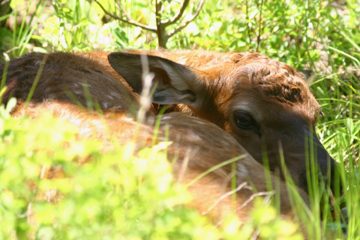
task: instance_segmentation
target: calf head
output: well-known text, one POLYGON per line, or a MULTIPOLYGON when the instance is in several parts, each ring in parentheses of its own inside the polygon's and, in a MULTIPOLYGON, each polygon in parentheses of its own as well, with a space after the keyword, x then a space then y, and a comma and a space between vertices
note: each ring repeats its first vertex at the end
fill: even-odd
MULTIPOLYGON (((257 161, 262 162, 268 159, 271 170, 282 169, 280 158, 284 157, 286 166, 296 184, 307 190, 307 164, 316 165, 323 176, 330 176, 335 167, 334 161, 325 150, 314 132, 316 120, 319 113, 319 105, 303 80, 303 76, 287 65, 270 59, 257 53, 235 53, 225 54, 218 63, 213 61, 209 64, 201 64, 201 58, 198 64, 191 63, 191 67, 179 64, 170 60, 155 56, 148 56, 149 68, 154 75, 155 88, 153 98, 153 103, 164 104, 184 104, 188 106, 194 115, 208 120, 216 124, 234 136, 237 140, 257 161)), ((140 54, 118 52, 110 54, 109 61, 112 67, 128 82, 135 92, 141 93, 142 87, 142 63, 140 54)))

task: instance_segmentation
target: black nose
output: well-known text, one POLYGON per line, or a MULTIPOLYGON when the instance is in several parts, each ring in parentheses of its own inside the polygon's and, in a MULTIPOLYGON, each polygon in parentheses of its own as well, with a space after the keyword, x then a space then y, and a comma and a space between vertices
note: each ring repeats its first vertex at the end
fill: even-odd
POLYGON ((329 169, 330 173, 326 175, 321 172, 318 172, 317 176, 311 177, 309 178, 307 171, 313 171, 308 169, 307 170, 301 173, 300 178, 299 186, 303 189, 308 192, 309 190, 309 182, 310 180, 313 184, 314 182, 312 181, 318 181, 317 185, 322 181, 325 185, 325 186, 330 188, 333 194, 338 196, 342 195, 343 191, 343 188, 340 176, 340 172, 339 169, 338 164, 334 163, 329 169))
POLYGON ((339 165, 336 162, 329 154, 321 144, 318 147, 317 155, 319 163, 319 167, 320 173, 323 179, 325 180, 326 186, 330 187, 333 193, 340 194, 342 193, 342 188, 341 184, 340 171, 339 165))
POLYGON ((307 191, 309 191, 311 187, 315 192, 317 189, 312 187, 325 184, 326 187, 330 187, 333 193, 338 195, 342 193, 343 190, 341 182, 339 167, 335 160, 329 154, 319 140, 317 136, 313 132, 305 131, 308 136, 305 146, 305 157, 304 161, 306 162, 305 166, 306 166, 300 176, 300 186, 307 191))
POLYGON ((308 162, 305 169, 301 175, 301 179, 300 186, 307 191, 309 191, 309 185, 311 186, 309 182, 311 180, 313 185, 315 183, 312 181, 317 181, 317 185, 321 182, 325 184, 325 187, 332 189, 333 194, 340 195, 342 194, 343 188, 341 183, 340 170, 339 166, 333 158, 329 154, 322 145, 317 138, 314 138, 314 143, 313 141, 314 147, 314 157, 306 157, 309 158, 304 160, 308 162))

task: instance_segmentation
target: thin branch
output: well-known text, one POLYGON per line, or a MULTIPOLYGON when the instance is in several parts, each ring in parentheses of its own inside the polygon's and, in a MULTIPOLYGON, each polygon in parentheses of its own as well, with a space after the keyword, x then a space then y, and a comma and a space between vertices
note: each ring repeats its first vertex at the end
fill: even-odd
POLYGON ((166 22, 162 23, 164 26, 168 26, 173 24, 177 22, 183 15, 190 1, 188 0, 184 0, 182 5, 177 15, 172 19, 166 22))
POLYGON ((159 1, 160 0, 156 0, 155 3, 155 13, 157 30, 159 29, 162 24, 161 21, 161 12, 162 4, 161 0, 159 1))
POLYGON ((155 6, 156 28, 156 32, 158 40, 158 47, 162 48, 166 48, 166 46, 168 38, 165 29, 165 25, 164 27, 161 20, 162 16, 161 12, 162 10, 162 1, 160 0, 155 0, 155 6))
POLYGON ((270 192, 258 192, 251 195, 238 209, 240 210, 247 206, 247 205, 257 197, 262 196, 268 197, 274 195, 274 192, 272 191, 268 191, 270 192))
POLYGON ((237 188, 227 192, 219 197, 207 210, 201 213, 202 215, 206 215, 207 214, 211 211, 222 201, 226 198, 233 194, 238 192, 244 188, 247 188, 247 182, 243 182, 245 183, 240 184, 237 188))
POLYGON ((259 51, 260 46, 261 42, 262 28, 262 16, 263 10, 264 0, 261 0, 260 5, 259 21, 258 22, 259 27, 258 29, 257 42, 256 51, 259 51))
POLYGON ((169 39, 171 37, 183 29, 196 18, 199 14, 205 2, 205 0, 201 0, 201 1, 198 6, 198 7, 195 12, 193 16, 188 20, 183 23, 183 24, 178 27, 179 28, 174 29, 174 31, 168 35, 169 39))
POLYGON ((251 41, 251 28, 250 24, 249 11, 249 7, 248 0, 245 1, 246 17, 246 23, 248 38, 248 42, 250 45, 251 41))
POLYGON ((106 10, 102 4, 97 0, 94 0, 104 12, 107 15, 115 19, 131 25, 136 26, 148 31, 155 32, 156 32, 156 29, 146 25, 142 24, 138 22, 137 22, 129 17, 124 11, 123 13, 125 14, 126 18, 122 18, 115 15, 106 10))
MULTIPOLYGON (((120 13, 119 11, 119 17, 122 18, 123 18, 123 12, 124 12, 122 8, 122 0, 117 0, 119 1, 115 1, 115 9, 119 9, 120 13)), ((115 11, 116 13, 116 10, 115 11)))

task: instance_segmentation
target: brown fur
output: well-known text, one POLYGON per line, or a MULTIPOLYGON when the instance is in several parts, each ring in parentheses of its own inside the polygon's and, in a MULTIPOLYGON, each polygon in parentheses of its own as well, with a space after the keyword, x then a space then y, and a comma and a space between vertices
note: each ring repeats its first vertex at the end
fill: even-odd
POLYGON ((108 65, 99 63, 103 61, 100 54, 88 55, 84 53, 84 56, 67 53, 56 53, 47 55, 39 53, 33 53, 10 62, 9 69, 7 76, 8 81, 11 86, 5 94, 5 101, 12 96, 20 99, 25 100, 37 74, 41 64, 45 57, 47 57, 43 71, 41 74, 39 82, 31 99, 32 102, 40 102, 47 99, 55 99, 74 103, 95 109, 124 111, 125 112, 136 112, 138 108, 137 100, 137 96, 133 94, 127 84, 120 84, 124 80, 108 65), (102 88, 105 83, 106 88, 102 88), (102 91, 106 89, 107 93, 102 91))
MULTIPOLYGON (((257 53, 223 53, 188 50, 172 51, 148 51, 132 50, 127 52, 134 55, 145 54, 149 56, 157 56, 183 64, 198 78, 190 82, 190 90, 195 92, 196 98, 202 100, 195 106, 178 104, 172 107, 167 111, 180 111, 189 113, 212 122, 224 129, 235 137, 238 141, 257 161, 262 162, 264 158, 263 151, 267 150, 266 154, 272 170, 280 169, 279 154, 279 147, 285 152, 286 164, 295 182, 306 190, 306 175, 305 152, 308 147, 305 143, 305 138, 310 138, 314 142, 319 166, 322 173, 326 175, 330 168, 334 169, 334 162, 323 147, 316 136, 312 134, 319 111, 319 105, 311 93, 302 76, 289 66, 266 57, 257 53), (235 124, 233 114, 236 110, 242 108, 251 113, 261 128, 257 134, 239 129, 235 124), (202 89, 197 94, 196 89, 202 89), (259 148, 262 144, 266 148, 259 148)), ((11 61, 8 76, 8 90, 5 94, 5 100, 10 96, 14 96, 20 99, 26 98, 42 61, 45 56, 48 57, 38 85, 31 100, 41 102, 46 99, 55 99, 74 103, 94 109, 106 111, 110 110, 128 112, 134 115, 139 108, 137 95, 133 92, 127 82, 113 69, 108 60, 108 53, 101 52, 73 54, 65 53, 54 53, 46 55, 37 53, 30 54, 22 58, 11 61)), ((152 71, 157 72, 161 79, 167 85, 171 84, 162 70, 153 67, 152 71)), ((141 72, 141 67, 130 66, 125 57, 124 68, 134 72, 141 72)), ((157 113, 153 110, 150 114, 157 113)))
MULTIPOLYGON (((234 137, 238 142, 220 143, 226 133, 203 135, 202 141, 196 142, 200 147, 202 168, 195 167, 190 170, 198 173, 227 159, 234 152, 229 146, 235 146, 235 153, 249 153, 257 162, 262 162, 264 149, 266 148, 271 170, 280 169, 279 156, 279 147, 285 152, 286 164, 292 177, 299 186, 306 189, 306 181, 304 153, 306 148, 305 137, 312 137, 318 151, 318 163, 324 174, 328 169, 328 159, 333 162, 316 137, 308 134, 314 127, 319 107, 301 75, 288 66, 256 53, 222 53, 198 51, 134 51, 130 54, 146 54, 150 56, 157 56, 183 64, 186 67, 176 69, 180 74, 187 68, 192 74, 183 76, 196 77, 189 84, 193 92, 200 91, 196 98, 200 103, 195 106, 178 104, 172 110, 183 111, 207 120, 216 124, 234 137), (238 129, 233 118, 233 113, 244 106, 261 125, 261 136, 254 132, 238 129)), ((66 107, 70 117, 75 119, 84 114, 84 124, 81 128, 100 138, 107 134, 94 127, 92 122, 105 118, 105 122, 113 127, 111 131, 116 132, 120 143, 132 135, 133 123, 124 123, 124 114, 135 113, 139 109, 138 98, 123 77, 118 75, 107 59, 108 54, 103 52, 95 52, 82 54, 54 53, 46 55, 33 53, 10 62, 7 81, 8 90, 5 96, 5 100, 12 96, 25 101, 44 56, 47 60, 31 101, 38 104, 47 100, 75 103, 89 108, 103 111, 107 113, 104 118, 96 113, 78 112, 77 108, 66 107)), ((263 168, 251 160, 246 168, 246 177, 255 183, 256 188, 262 191, 264 187, 264 178, 260 177, 263 168)), ((201 127, 202 120, 195 124, 185 117, 184 122, 188 132, 180 136, 186 136, 201 127)), ((166 73, 158 65, 153 69, 167 85, 171 84, 166 73)), ((216 175, 209 177, 209 182, 215 182, 219 188, 229 172, 220 177, 216 175)), ((180 143, 180 149, 192 149, 196 143, 186 144, 193 140, 184 141, 175 138, 174 141, 180 143)), ((125 57, 125 68, 132 72, 141 73, 141 66, 133 67, 125 57)), ((181 132, 181 126, 174 124, 176 133, 181 132)), ((51 108, 51 105, 39 105, 41 109, 51 108)), ((183 115, 179 115, 176 124, 180 123, 183 115)), ((201 196, 198 201, 204 201, 205 194, 201 196)), ((156 114, 156 110, 152 109, 150 114, 156 114)), ((0 65, 0 73, 4 70, 0 65)), ((211 184, 208 189, 214 189, 211 184)), ((203 133, 208 132, 204 127, 203 133)), ((57 113, 61 116, 68 115, 57 113)), ((204 189, 209 185, 203 185, 204 189)))
MULTIPOLYGON (((236 164, 236 168, 241 169, 241 174, 233 173, 229 165, 215 170, 192 184, 188 188, 193 198, 189 205, 199 210, 202 214, 207 215, 216 221, 221 221, 228 213, 236 214, 242 219, 247 218, 253 202, 250 198, 257 192, 267 192, 264 168, 258 163, 239 145, 235 139, 212 123, 180 113, 172 113, 163 117, 161 121, 160 134, 158 141, 171 140, 172 142, 167 152, 170 160, 175 160, 173 166, 174 174, 179 184, 187 185, 195 178, 210 168, 236 156, 243 156, 236 164), (233 175, 239 184, 247 184, 236 191, 229 186, 233 175), (169 129, 170 135, 166 135, 169 129)), ((109 113, 105 115, 90 111, 71 104, 54 101, 44 101, 46 102, 27 105, 21 104, 13 114, 15 117, 24 116, 35 118, 47 112, 60 119, 77 127, 79 138, 99 138, 104 145, 104 152, 116 145, 128 142, 130 139, 137 143, 137 148, 151 145, 154 136, 152 128, 138 123, 121 113, 109 113)), ((283 214, 290 216, 292 212, 291 202, 289 198, 286 185, 277 178, 272 176, 273 186, 280 186, 278 190, 281 202, 281 210, 283 214)), ((66 177, 61 170, 55 167, 43 170, 42 178, 50 178, 66 177)), ((307 196, 302 190, 298 191, 306 202, 307 196)), ((54 198, 60 197, 55 193, 54 198)))
MULTIPOLYGON (((316 121, 320 111, 319 106, 306 83, 303 76, 290 66, 257 53, 222 53, 191 50, 179 51, 147 51, 131 50, 130 54, 145 54, 151 56, 158 56, 185 65, 186 69, 175 69, 174 72, 184 72, 189 71, 196 76, 188 80, 189 73, 184 74, 184 79, 186 90, 191 92, 199 99, 195 104, 187 103, 185 107, 181 104, 171 109, 185 112, 189 112, 193 115, 206 119, 216 124, 234 136, 243 147, 259 162, 263 162, 264 158, 268 159, 272 170, 281 172, 280 151, 285 152, 285 164, 295 182, 304 189, 307 189, 306 168, 306 149, 311 149, 309 140, 314 146, 318 166, 322 175, 327 176, 330 183, 335 173, 335 161, 331 158, 322 145, 314 132, 316 121), (251 114, 258 124, 260 129, 256 132, 239 129, 235 122, 234 113, 239 110, 244 110, 251 114)), ((125 65, 128 57, 118 63, 115 61, 118 56, 114 55, 112 65, 118 73, 122 73, 119 63, 125 65)), ((165 82, 161 88, 167 88, 170 81, 155 77, 155 82, 165 82)), ((156 63, 157 59, 148 60, 154 62, 153 70, 160 68, 156 63)), ((168 88, 177 88, 178 82, 168 88)), ((126 79, 132 85, 133 78, 126 79)), ((180 86, 179 90, 184 89, 184 86, 180 86)))

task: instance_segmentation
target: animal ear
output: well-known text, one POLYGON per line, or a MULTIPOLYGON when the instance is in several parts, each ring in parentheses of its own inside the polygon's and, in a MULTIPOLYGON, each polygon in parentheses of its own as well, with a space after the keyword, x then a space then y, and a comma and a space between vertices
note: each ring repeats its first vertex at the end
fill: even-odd
MULTIPOLYGON (((153 83, 156 87, 153 97, 153 102, 160 104, 176 104, 181 103, 189 105, 196 108, 201 102, 202 97, 205 93, 205 88, 204 83, 200 80, 201 76, 201 73, 185 66, 163 58, 155 56, 145 55, 147 59, 149 71, 154 75, 153 83)), ((142 81, 143 63, 141 59, 141 54, 136 54, 119 52, 109 54, 108 59, 111 65, 129 84, 136 93, 141 93, 142 89, 142 81)))

